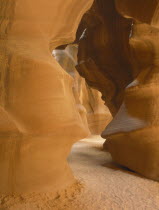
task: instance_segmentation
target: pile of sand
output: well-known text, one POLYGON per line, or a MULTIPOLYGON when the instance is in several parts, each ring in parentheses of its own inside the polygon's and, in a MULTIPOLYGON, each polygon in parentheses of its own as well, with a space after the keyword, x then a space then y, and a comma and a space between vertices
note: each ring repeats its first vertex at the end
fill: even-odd
POLYGON ((71 186, 66 190, 64 190, 56 194, 56 195, 52 193, 37 193, 18 195, 11 195, 5 196, 7 195, 1 195, 0 198, 0 210, 40 210, 50 209, 57 210, 62 210, 67 209, 67 205, 80 193, 83 188, 82 184, 78 181, 76 183, 71 186))

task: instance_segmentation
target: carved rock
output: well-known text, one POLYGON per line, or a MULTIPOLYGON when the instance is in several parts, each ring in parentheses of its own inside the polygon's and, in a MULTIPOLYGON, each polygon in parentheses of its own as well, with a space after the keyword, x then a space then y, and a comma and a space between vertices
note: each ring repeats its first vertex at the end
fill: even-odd
POLYGON ((74 142, 88 135, 88 130, 84 127, 76 108, 72 91, 72 79, 60 66, 51 55, 52 50, 59 45, 65 44, 74 41, 76 30, 83 14, 92 5, 92 0, 86 0, 76 1, 66 0, 64 5, 62 0, 55 1, 45 0, 39 0, 38 3, 30 0, 2 0, 0 3, 0 44, 0 65, 1 73, 0 88, 1 92, 0 97, 1 110, 6 116, 4 122, 7 125, 0 129, 6 131, 0 133, 0 193, 21 193, 41 191, 50 191, 55 192, 75 181, 66 161, 68 155, 71 147, 74 142))
POLYGON ((157 0, 149 1, 137 1, 117 0, 115 1, 95 0, 93 6, 89 12, 85 14, 78 30, 76 42, 79 41, 79 48, 77 69, 83 77, 85 77, 89 85, 101 91, 104 99, 114 117, 110 124, 106 128, 101 136, 107 139, 104 146, 111 154, 114 160, 120 164, 125 166, 147 177, 155 180, 159 180, 159 155, 158 122, 158 76, 158 64, 159 47, 158 43, 159 29, 159 8, 157 0))
POLYGON ((124 94, 124 90, 129 83, 134 79, 133 74, 131 62, 130 48, 129 43, 129 38, 131 31, 132 20, 127 18, 122 17, 116 10, 115 5, 113 0, 109 1, 99 0, 95 0, 93 5, 90 11, 85 14, 79 27, 77 35, 79 36, 79 43, 78 62, 77 69, 79 72, 86 80, 89 85, 99 90, 102 94, 102 96, 111 112, 114 116, 116 114, 122 102, 124 94))
POLYGON ((159 106, 158 95, 158 80, 159 76, 158 67, 159 63, 157 58, 159 51, 158 52, 159 47, 158 43, 159 29, 145 24, 136 24, 134 28, 132 40, 130 42, 132 46, 136 60, 138 62, 138 66, 142 70, 134 82, 129 85, 126 89, 123 103, 119 110, 117 114, 112 121, 107 127, 102 135, 107 139, 105 146, 110 152, 114 160, 123 165, 151 179, 159 181, 159 141, 157 133, 159 132, 158 125, 159 125, 158 116, 159 116, 157 107, 159 106))
POLYGON ((89 128, 92 134, 98 135, 101 134, 107 124, 111 121, 112 117, 108 109, 104 104, 103 100, 101 98, 101 93, 98 91, 89 87, 85 81, 86 80, 82 80, 82 90, 81 99, 82 103, 85 107, 87 111, 87 119, 89 128))
POLYGON ((101 93, 98 91, 89 87, 86 83, 84 79, 80 76, 75 67, 77 63, 77 58, 78 46, 76 45, 69 45, 64 49, 58 49, 54 50, 54 56, 61 66, 71 75, 74 80, 73 85, 73 89, 74 97, 76 102, 77 108, 83 121, 85 128, 89 128, 91 134, 101 134, 105 127, 111 119, 111 115, 108 109, 104 104, 103 100, 101 98, 101 93))

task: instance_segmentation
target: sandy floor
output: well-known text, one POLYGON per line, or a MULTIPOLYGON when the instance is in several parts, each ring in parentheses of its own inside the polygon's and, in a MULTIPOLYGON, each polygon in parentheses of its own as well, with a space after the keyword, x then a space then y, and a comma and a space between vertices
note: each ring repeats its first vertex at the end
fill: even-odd
POLYGON ((143 178, 131 172, 112 163, 110 155, 102 150, 101 148, 103 140, 97 136, 95 136, 91 139, 86 139, 75 144, 72 150, 72 152, 69 158, 69 162, 74 173, 76 177, 84 182, 85 187, 81 194, 71 203, 68 209, 81 210, 146 210, 152 210, 159 209, 159 183, 143 178))
POLYGON ((141 177, 131 172, 112 163, 110 155, 102 150, 103 139, 98 136, 94 136, 91 138, 82 140, 74 145, 71 153, 68 159, 75 176, 80 182, 77 183, 68 190, 57 196, 57 198, 53 200, 53 195, 49 194, 44 194, 30 195, 30 197, 26 197, 22 196, 18 197, 4 197, 0 196, 0 210, 121 210, 159 210, 159 183, 141 177))

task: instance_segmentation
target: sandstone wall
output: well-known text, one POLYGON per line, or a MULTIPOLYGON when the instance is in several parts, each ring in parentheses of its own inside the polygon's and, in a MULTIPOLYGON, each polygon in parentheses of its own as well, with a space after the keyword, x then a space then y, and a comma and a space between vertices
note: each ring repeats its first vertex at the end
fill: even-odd
MULTIPOLYGON (((101 135, 108 139, 104 146, 111 154, 115 161, 153 180, 159 180, 159 141, 158 136, 159 128, 158 99, 159 39, 159 11, 158 0, 138 0, 95 0, 92 8, 83 18, 77 32, 78 25, 83 15, 91 6, 94 0, 66 0, 64 5, 62 0, 55 1, 45 0, 34 1, 30 0, 1 0, 0 6, 0 105, 0 193, 19 193, 47 191, 55 192, 73 183, 74 179, 66 160, 73 143, 89 135, 88 122, 90 130, 97 129, 91 123, 97 121, 103 121, 103 112, 105 112, 98 93, 81 83, 76 82, 57 62, 52 55, 52 51, 59 46, 73 42, 77 31, 76 42, 79 46, 77 70, 85 78, 88 85, 99 90, 114 118, 101 135), (78 97, 80 88, 83 94, 78 97), (74 85, 74 91, 71 90, 74 85)), ((70 74, 78 78, 78 74, 70 70, 70 74)))
POLYGON ((2 0, 0 3, 0 64, 1 77, 0 78, 0 103, 2 115, 1 114, 0 143, 0 193, 21 193, 41 191, 45 192, 48 191, 55 192, 73 183, 74 179, 66 161, 68 155, 71 147, 74 142, 88 136, 88 130, 84 125, 77 110, 72 92, 72 88, 73 80, 69 74, 65 72, 53 57, 51 53, 53 49, 60 45, 73 42, 77 28, 82 16, 85 12, 92 5, 92 0, 86 0, 76 1, 66 0, 64 5, 62 0, 55 1, 45 0, 2 0))
POLYGON ((64 69, 71 75, 74 81, 73 84, 73 91, 78 111, 79 111, 82 121, 83 119, 84 126, 90 130, 90 134, 101 134, 104 129, 108 123, 111 119, 111 115, 108 109, 104 104, 103 100, 101 98, 101 93, 98 91, 89 87, 85 81, 85 79, 80 76, 75 67, 77 64, 77 58, 78 46, 76 45, 69 45, 64 49, 58 49, 54 50, 53 54, 56 59, 63 68, 64 69))
POLYGON ((111 154, 114 160, 120 164, 125 166, 147 177, 155 180, 159 180, 159 143, 158 134, 159 130, 158 117, 158 109, 159 105, 158 100, 158 82, 159 64, 158 60, 159 50, 159 4, 158 0, 146 1, 141 0, 137 1, 117 0, 95 0, 93 5, 90 11, 86 13, 82 20, 78 30, 76 41, 79 45, 78 62, 77 70, 86 80, 89 85, 101 91, 104 99, 114 117, 110 124, 106 128, 101 136, 107 139, 104 146, 111 154))

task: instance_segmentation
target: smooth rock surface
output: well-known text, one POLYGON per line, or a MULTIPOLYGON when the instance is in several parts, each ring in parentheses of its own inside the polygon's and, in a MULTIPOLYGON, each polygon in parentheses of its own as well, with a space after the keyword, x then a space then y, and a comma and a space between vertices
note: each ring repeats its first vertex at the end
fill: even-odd
POLYGON ((69 45, 64 49, 57 49, 53 51, 53 54, 56 59, 63 68, 64 69, 71 75, 74 81, 73 82, 73 92, 77 106, 77 108, 79 111, 80 115, 85 127, 89 129, 91 134, 101 134, 104 129, 108 123, 109 123, 112 118, 110 113, 108 109, 104 104, 103 100, 101 98, 101 93, 98 91, 89 87, 84 78, 81 77, 75 68, 77 64, 77 58, 78 46, 76 45, 69 45))
POLYGON ((104 148, 111 153, 114 160, 124 166, 154 180, 159 180, 159 157, 158 153, 159 143, 158 137, 159 127, 159 115, 158 111, 159 103, 158 99, 159 63, 159 44, 158 40, 159 36, 159 0, 145 1, 141 0, 137 1, 118 0, 112 1, 106 0, 95 0, 91 9, 84 16, 79 27, 76 40, 79 44, 78 61, 77 69, 81 75, 85 78, 89 85, 101 91, 102 96, 113 116, 113 119, 102 134, 102 137, 108 140, 104 144, 104 148))
POLYGON ((0 66, 1 75, 0 82, 0 104, 2 112, 6 114, 4 122, 8 127, 4 129, 7 133, 1 132, 0 135, 0 193, 19 193, 47 191, 55 192, 73 183, 74 179, 66 160, 71 147, 74 142, 88 135, 88 131, 84 126, 77 110, 72 92, 72 78, 65 72, 51 55, 53 49, 60 45, 72 42, 74 40, 77 28, 83 14, 88 10, 92 3, 92 0, 86 0, 76 1, 66 0, 64 5, 62 0, 55 1, 45 0, 34 1, 30 0, 2 0, 0 3, 0 66))

